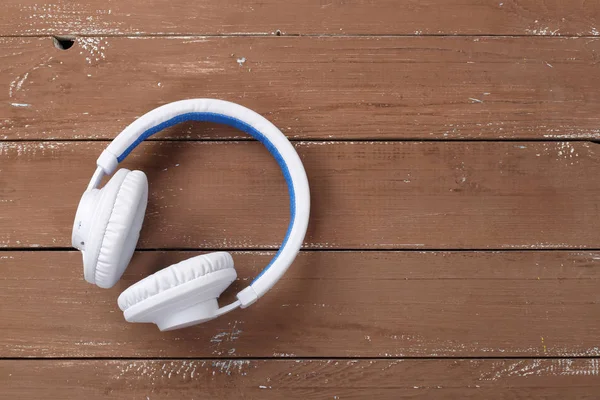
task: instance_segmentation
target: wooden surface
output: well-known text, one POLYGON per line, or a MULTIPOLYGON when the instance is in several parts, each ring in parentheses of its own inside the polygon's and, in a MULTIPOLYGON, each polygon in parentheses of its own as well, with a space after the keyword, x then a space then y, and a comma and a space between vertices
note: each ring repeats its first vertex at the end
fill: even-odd
POLYGON ((600 3, 588 1, 513 0, 291 1, 152 2, 7 0, 0 19, 0 399, 210 399, 217 398, 388 399, 419 398, 468 399, 596 399, 600 390, 599 192, 600 88, 598 69, 600 3), (285 182, 267 151, 238 131, 209 124, 184 124, 172 128, 139 147, 123 165, 146 172, 150 182, 149 206, 138 250, 122 280, 111 290, 101 290, 82 281, 81 255, 70 248, 70 230, 76 206, 102 149, 120 130, 148 110, 171 101, 194 97, 214 97, 238 102, 265 115, 290 138, 304 162, 311 186, 312 215, 303 249, 291 269, 269 294, 251 307, 190 329, 161 333, 154 326, 126 323, 115 302, 120 292, 146 275, 203 251, 232 250, 239 278, 223 298, 228 300, 266 265, 284 235, 288 215, 285 182), (70 50, 55 48, 52 35, 75 38, 70 50))
POLYGON ((66 34, 101 35, 172 35, 176 34, 227 35, 316 35, 320 34, 337 35, 373 34, 428 35, 490 34, 501 35, 538 35, 551 36, 562 35, 595 36, 600 32, 600 5, 597 1, 575 0, 564 1, 548 0, 363 0, 297 0, 285 1, 271 0, 243 2, 232 0, 214 1, 156 0, 149 3, 129 2, 114 0, 81 0, 75 3, 64 0, 3 0, 3 14, 0 18, 0 34, 37 35, 66 34))
MULTIPOLYGON (((583 357, 600 356, 597 339, 600 334, 598 315, 600 264, 600 252, 541 251, 477 252, 304 251, 300 254, 294 267, 267 296, 250 309, 237 311, 203 325, 184 330, 162 333, 150 326, 126 324, 116 302, 119 293, 142 277, 198 253, 165 251, 138 253, 121 281, 111 290, 95 289, 81 279, 81 257, 78 252, 2 252, 3 278, 0 284, 0 297, 5 315, 0 340, 0 354, 5 357, 230 357, 386 357, 491 357, 522 356, 583 357), (38 293, 44 293, 45 305, 40 306, 38 293), (57 333, 51 341, 48 336, 53 332, 57 333)), ((240 291, 260 270, 275 253, 250 251, 233 253, 239 278, 234 287, 240 291)))
MULTIPOLYGON (((312 191, 311 219, 304 247, 322 249, 401 248, 436 249, 595 248, 600 227, 600 211, 597 204, 600 196, 600 146, 587 142, 296 142, 295 146, 305 164, 312 191)), ((139 246, 145 248, 275 248, 284 237, 289 215, 286 185, 275 161, 259 143, 239 142, 159 142, 144 143, 122 166, 143 169, 148 174, 150 185, 150 202, 139 246)), ((73 213, 94 169, 94 161, 106 146, 106 142, 5 142, 0 148, 3 161, 1 178, 3 209, 0 246, 11 248, 32 247, 70 247, 73 213), (41 171, 46 171, 45 185, 33 185, 41 171)))
POLYGON ((234 398, 285 399, 359 399, 372 398, 388 400, 403 399, 511 399, 558 398, 596 399, 600 384, 597 360, 582 359, 440 360, 295 360, 112 360, 40 361, 34 360, 0 361, 0 377, 4 383, 3 395, 7 398, 37 398, 40 387, 45 387, 44 399, 55 400, 67 398, 105 398, 135 400, 183 398, 196 399, 234 398))
MULTIPOLYGON (((600 119, 596 105, 600 100, 597 52, 600 48, 600 38, 480 37, 266 37, 121 38, 107 37, 79 38, 70 50, 57 51, 49 38, 0 38, 0 88, 1 139, 111 139, 131 121, 146 111, 168 102, 199 96, 220 98, 244 104, 265 115, 292 139, 319 139, 334 140, 357 139, 600 139, 600 119)), ((246 138, 244 134, 230 129, 187 125, 169 130, 159 136, 184 139, 246 138)))

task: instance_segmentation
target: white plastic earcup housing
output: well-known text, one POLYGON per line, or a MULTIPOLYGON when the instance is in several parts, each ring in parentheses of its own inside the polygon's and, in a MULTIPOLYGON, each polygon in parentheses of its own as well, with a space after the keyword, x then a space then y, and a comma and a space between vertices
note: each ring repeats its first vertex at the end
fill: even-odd
POLYGON ((102 189, 93 189, 86 191, 82 197, 77 211, 73 229, 72 245, 83 252, 84 276, 88 282, 103 288, 110 288, 118 281, 129 263, 135 249, 143 221, 144 214, 147 206, 148 188, 147 178, 143 172, 120 169, 102 189))
POLYGON ((228 252, 216 252, 194 257, 173 265, 143 279, 130 287, 121 294, 118 299, 118 305, 123 312, 126 320, 130 322, 148 322, 155 323, 161 331, 183 328, 215 318, 219 309, 217 299, 221 294, 237 277, 232 257, 228 252))

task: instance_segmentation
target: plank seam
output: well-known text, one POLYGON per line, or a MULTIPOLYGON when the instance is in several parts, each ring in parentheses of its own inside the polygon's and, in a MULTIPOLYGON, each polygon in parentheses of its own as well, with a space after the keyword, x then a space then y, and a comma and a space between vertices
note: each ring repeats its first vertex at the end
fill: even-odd
POLYGON ((379 34, 357 33, 336 34, 318 33, 309 34, 297 33, 283 33, 279 35, 272 33, 249 33, 209 34, 211 33, 201 34, 194 33, 154 34, 150 33, 140 34, 108 34, 63 33, 51 34, 10 34, 0 35, 0 38, 51 38, 55 37, 62 38, 158 38, 188 39, 201 38, 237 38, 241 37, 258 38, 268 37, 295 38, 384 38, 409 38, 432 37, 442 38, 446 37, 469 38, 525 38, 568 39, 576 38, 589 39, 599 39, 598 35, 555 35, 549 34, 545 35, 531 34, 438 34, 433 33, 423 34, 379 34))
MULTIPOLYGON (((600 144, 600 139, 580 138, 571 138, 567 136, 563 138, 487 138, 476 139, 468 138, 444 139, 420 138, 379 138, 375 139, 367 138, 346 139, 324 138, 294 138, 288 137, 288 140, 293 143, 367 143, 427 143, 431 142, 440 143, 451 143, 455 142, 466 143, 510 143, 514 142, 519 143, 544 143, 577 142, 585 142, 595 144, 600 144)), ((143 141, 145 142, 180 142, 231 143, 258 142, 256 139, 241 137, 239 138, 171 138, 150 138, 143 141)), ((110 143, 114 139, 92 138, 87 139, 51 138, 46 139, 12 139, 0 140, 0 143, 87 143, 110 143)))
POLYGON ((373 361, 406 360, 534 360, 538 359, 551 360, 570 359, 599 360, 600 356, 585 356, 575 355, 573 356, 566 355, 562 356, 433 356, 383 357, 330 357, 326 356, 316 357, 233 357, 233 358, 197 357, 91 357, 0 357, 0 361, 104 361, 138 361, 142 360, 149 361, 155 360, 160 361, 192 360, 193 361, 238 361, 242 360, 255 361, 321 361, 325 360, 340 361, 358 360, 373 361))
MULTIPOLYGON (((304 253, 315 252, 329 252, 333 253, 356 252, 395 252, 399 253, 404 252, 416 252, 420 253, 427 252, 456 252, 473 253, 477 252, 484 253, 536 252, 575 252, 579 251, 590 252, 600 252, 600 248, 570 247, 559 247, 547 248, 543 247, 533 248, 530 247, 518 248, 436 248, 418 247, 418 248, 410 247, 406 248, 303 248, 299 251, 304 253)), ((137 252, 188 252, 200 251, 211 252, 221 251, 244 252, 276 252, 279 247, 233 248, 228 247, 220 248, 182 248, 172 247, 170 248, 141 248, 134 250, 137 252)), ((37 247, 33 248, 23 247, 1 247, 0 253, 15 252, 77 252, 76 248, 68 247, 37 247)))

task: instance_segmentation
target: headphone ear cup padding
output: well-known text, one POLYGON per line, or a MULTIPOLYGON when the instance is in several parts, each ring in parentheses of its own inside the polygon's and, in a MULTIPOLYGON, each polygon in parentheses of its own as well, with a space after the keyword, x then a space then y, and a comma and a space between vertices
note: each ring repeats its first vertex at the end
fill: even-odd
POLYGON ((147 204, 148 194, 148 184, 146 176, 142 171, 136 171, 120 170, 117 174, 122 171, 126 171, 126 175, 119 187, 104 230, 97 256, 97 261, 95 271, 95 282, 99 287, 110 288, 119 280, 129 263, 134 252, 139 236, 147 204))
POLYGON ((229 269, 234 269, 234 264, 233 259, 229 253, 225 252, 216 252, 198 256, 185 260, 161 270, 145 278, 126 289, 118 298, 118 304, 121 310, 125 311, 131 307, 159 294, 197 279, 208 276, 211 274, 229 269))

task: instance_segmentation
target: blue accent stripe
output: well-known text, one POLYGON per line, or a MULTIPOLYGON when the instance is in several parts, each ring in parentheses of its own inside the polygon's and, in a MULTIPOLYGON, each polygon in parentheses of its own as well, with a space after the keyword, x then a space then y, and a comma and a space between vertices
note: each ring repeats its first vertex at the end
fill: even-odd
POLYGON ((293 227, 296 213, 296 202, 295 193, 291 176, 287 165, 283 157, 273 143, 262 133, 250 125, 236 118, 221 114, 205 112, 191 112, 178 115, 151 128, 142 133, 117 159, 119 163, 125 159, 139 144, 149 137, 167 128, 180 123, 189 121, 208 122, 218 123, 228 125, 238 129, 250 135, 261 143, 268 149, 279 165, 282 171, 287 184, 290 198, 290 208, 291 218, 286 235, 279 250, 267 266, 252 282, 253 283, 265 273, 277 259, 280 255, 288 240, 293 227))

